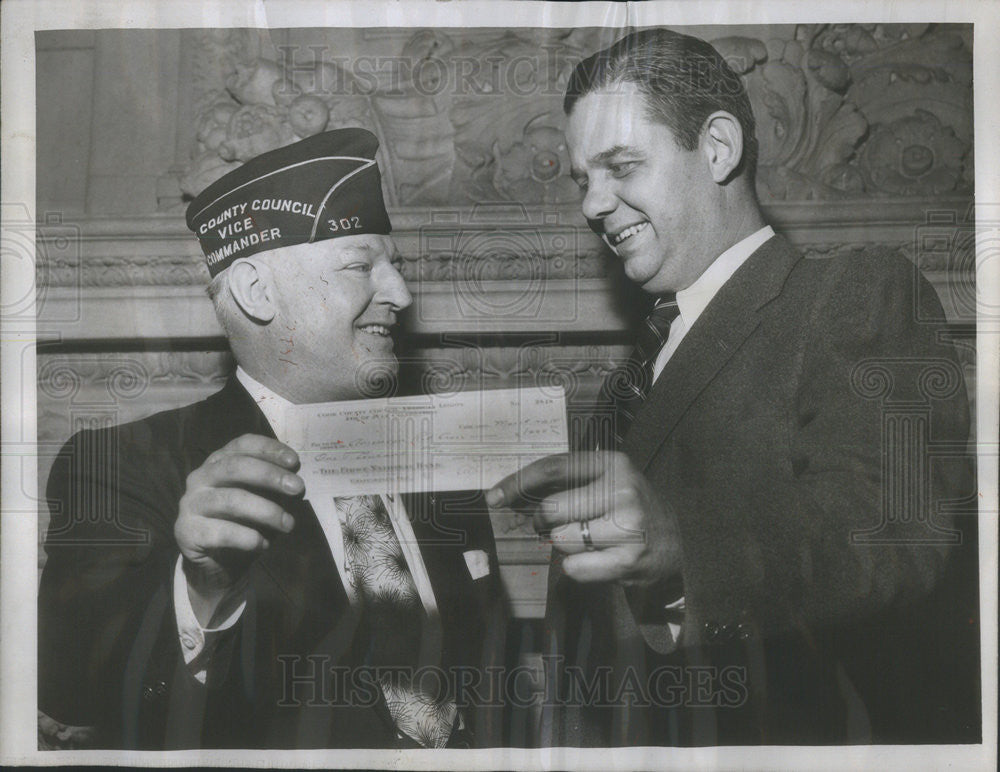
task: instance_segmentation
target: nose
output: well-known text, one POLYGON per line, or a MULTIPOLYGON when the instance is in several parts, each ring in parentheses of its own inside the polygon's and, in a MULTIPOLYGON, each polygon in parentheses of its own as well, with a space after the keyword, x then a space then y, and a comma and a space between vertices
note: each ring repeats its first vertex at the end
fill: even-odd
POLYGON ((586 189, 582 204, 582 212, 588 220, 597 221, 601 220, 613 212, 616 206, 616 198, 610 186, 598 179, 593 179, 586 189))
POLYGON ((397 311, 404 309, 412 304, 412 297, 400 272, 389 262, 385 262, 377 273, 377 279, 375 301, 391 305, 397 311))

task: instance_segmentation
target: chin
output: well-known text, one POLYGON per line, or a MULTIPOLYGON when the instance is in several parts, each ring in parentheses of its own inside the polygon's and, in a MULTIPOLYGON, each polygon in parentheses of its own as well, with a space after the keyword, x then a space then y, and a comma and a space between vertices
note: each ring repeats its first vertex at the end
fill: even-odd
POLYGON ((644 288, 647 283, 655 278, 656 274, 644 270, 639 266, 626 262, 624 271, 627 278, 634 283, 644 288))

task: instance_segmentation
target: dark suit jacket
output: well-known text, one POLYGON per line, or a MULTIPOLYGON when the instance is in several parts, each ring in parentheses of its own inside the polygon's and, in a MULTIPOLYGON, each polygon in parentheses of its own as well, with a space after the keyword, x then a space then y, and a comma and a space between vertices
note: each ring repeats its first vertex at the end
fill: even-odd
MULTIPOLYGON (((126 425, 78 432, 67 444, 51 473, 47 495, 52 517, 46 542, 48 557, 41 580, 39 602, 39 710, 65 724, 98 726, 98 747, 394 747, 395 732, 377 684, 359 675, 364 649, 363 621, 349 604, 323 532, 308 501, 293 501, 294 531, 277 539, 249 571, 248 607, 217 652, 218 663, 210 664, 207 687, 194 680, 183 662, 173 605, 173 573, 178 554, 172 530, 187 477, 207 456, 244 432, 273 435, 265 417, 233 377, 223 390, 201 402, 126 425)), ((467 668, 466 685, 502 656, 504 610, 492 529, 479 492, 403 497, 439 607, 442 632, 441 665, 449 672, 467 668), (474 582, 462 553, 478 548, 489 555, 491 574, 474 582)), ((464 713, 474 745, 498 743, 497 710, 475 710, 476 693, 464 713)))
POLYGON ((978 736, 978 620, 975 518, 953 516, 961 511, 975 513, 974 488, 967 456, 969 421, 965 384, 953 350, 942 336, 943 316, 936 294, 910 262, 893 254, 805 260, 779 235, 758 249, 722 288, 687 334, 639 411, 622 448, 677 517, 683 556, 677 585, 627 591, 618 585, 575 585, 554 568, 550 596, 550 649, 593 678, 564 670, 551 682, 563 707, 546 716, 542 740, 554 744, 698 744, 974 741, 978 736), (682 639, 676 649, 664 635, 662 604, 682 593, 686 601, 682 639), (596 665, 613 669, 609 685, 594 679, 596 665))

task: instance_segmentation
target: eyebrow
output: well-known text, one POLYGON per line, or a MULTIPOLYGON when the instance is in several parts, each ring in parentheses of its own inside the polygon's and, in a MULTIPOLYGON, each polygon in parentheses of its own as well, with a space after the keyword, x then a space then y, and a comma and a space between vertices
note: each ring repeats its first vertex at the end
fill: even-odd
MULTIPOLYGON (((347 254, 354 252, 361 252, 364 257, 371 257, 377 255, 378 248, 368 243, 361 243, 357 244, 353 244, 345 248, 344 252, 347 254)), ((392 252, 385 252, 386 257, 390 263, 402 263, 404 260, 402 254, 395 245, 392 252)))
MULTIPOLYGON (((615 145, 592 156, 589 160, 591 164, 598 164, 603 163, 621 154, 636 154, 638 151, 630 146, 624 145, 615 145)), ((571 167, 570 172, 571 178, 575 179, 587 176, 583 171, 576 167, 571 167)))
POLYGON ((599 163, 621 154, 625 154, 636 153, 635 149, 629 146, 621 145, 617 145, 593 155, 590 162, 594 163, 599 163))
POLYGON ((360 253, 370 254, 373 250, 371 245, 364 243, 359 243, 355 244, 351 244, 343 248, 343 253, 362 252, 360 253))

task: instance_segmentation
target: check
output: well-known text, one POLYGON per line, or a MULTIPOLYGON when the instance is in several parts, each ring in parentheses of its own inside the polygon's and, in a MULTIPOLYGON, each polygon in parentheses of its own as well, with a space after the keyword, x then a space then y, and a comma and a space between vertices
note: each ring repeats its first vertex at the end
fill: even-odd
POLYGON ((561 388, 522 388, 315 404, 293 406, 286 414, 286 437, 300 452, 302 476, 310 496, 319 492, 340 496, 378 492, 397 493, 485 489, 526 464, 544 456, 568 451, 565 397, 561 388))

